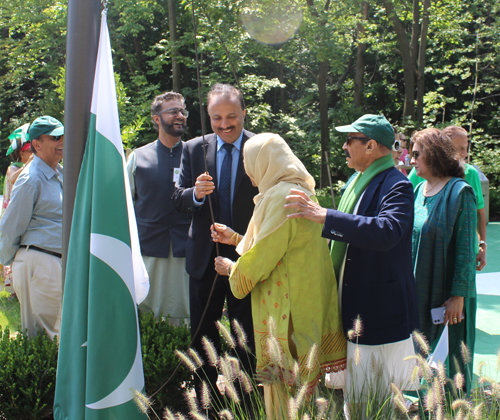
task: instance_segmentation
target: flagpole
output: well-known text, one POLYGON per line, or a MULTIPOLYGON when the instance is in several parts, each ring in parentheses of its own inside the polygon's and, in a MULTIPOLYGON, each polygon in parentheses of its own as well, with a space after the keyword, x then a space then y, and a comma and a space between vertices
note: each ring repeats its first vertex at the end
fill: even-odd
POLYGON ((101 8, 99 0, 69 0, 68 5, 66 57, 65 112, 64 120, 65 130, 64 159, 64 176, 63 225, 63 266, 62 277, 64 286, 67 256, 77 183, 89 128, 91 102, 100 28, 100 14, 101 8))

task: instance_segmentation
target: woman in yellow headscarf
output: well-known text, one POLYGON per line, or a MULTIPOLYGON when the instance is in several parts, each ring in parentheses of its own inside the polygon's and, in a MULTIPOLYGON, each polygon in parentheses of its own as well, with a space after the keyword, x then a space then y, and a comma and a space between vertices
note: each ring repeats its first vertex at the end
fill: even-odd
POLYGON ((285 415, 288 390, 286 386, 287 371, 296 360, 299 366, 301 383, 313 389, 323 371, 338 371, 345 368, 346 343, 342 330, 337 292, 337 284, 326 240, 321 237, 321 226, 306 219, 288 219, 286 215, 292 212, 284 208, 285 198, 292 188, 301 190, 310 196, 314 196, 315 181, 283 139, 278 135, 267 133, 251 137, 245 144, 243 152, 245 170, 260 193, 254 198, 255 208, 245 236, 241 236, 228 227, 218 224, 211 228, 214 241, 234 245, 241 257, 235 262, 223 257, 216 258, 215 267, 219 274, 228 275, 233 294, 240 299, 251 293, 257 364, 257 372, 260 377, 268 377, 275 372, 283 372, 282 385, 275 384, 265 387, 266 410, 268 419, 285 415), (277 350, 273 343, 279 343, 279 351, 286 356, 285 366, 276 366, 276 357, 272 353, 277 350))

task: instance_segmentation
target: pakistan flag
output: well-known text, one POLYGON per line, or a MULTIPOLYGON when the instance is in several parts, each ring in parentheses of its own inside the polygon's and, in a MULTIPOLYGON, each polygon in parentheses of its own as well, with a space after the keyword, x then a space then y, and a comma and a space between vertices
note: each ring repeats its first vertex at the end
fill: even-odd
POLYGON ((103 12, 93 93, 89 133, 78 184, 67 260, 54 411, 56 420, 105 419, 146 419, 146 415, 140 412, 134 402, 132 391, 143 391, 144 381, 139 329, 136 304, 145 298, 149 285, 146 272, 141 259, 136 225, 128 183, 120 131, 109 36, 105 12, 103 12))

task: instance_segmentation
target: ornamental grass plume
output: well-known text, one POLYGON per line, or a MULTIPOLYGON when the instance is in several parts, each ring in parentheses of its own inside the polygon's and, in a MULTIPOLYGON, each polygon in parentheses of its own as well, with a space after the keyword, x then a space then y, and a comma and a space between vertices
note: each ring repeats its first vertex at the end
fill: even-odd
POLYGON ((163 419, 166 420, 175 420, 175 415, 167 408, 165 408, 163 414, 163 419))
POLYGON ((441 405, 440 404, 437 408, 436 413, 436 420, 444 420, 445 418, 444 411, 444 407, 441 405))
POLYGON ((454 377, 454 383, 457 390, 457 391, 462 390, 465 383, 464 378, 464 376, 461 372, 457 372, 454 377))
POLYGON ((234 420, 234 417, 231 411, 227 409, 224 409, 218 413, 219 417, 225 420, 234 420))
POLYGON ((434 377, 434 379, 432 389, 434 396, 435 400, 436 400, 438 405, 440 405, 444 403, 444 390, 440 380, 438 377, 434 377))
POLYGON ((187 419, 182 413, 178 412, 176 414, 176 420, 187 420, 187 419))
POLYGON ((326 413, 328 406, 328 400, 322 397, 316 399, 317 418, 319 419, 323 419, 326 413))
POLYGON ((465 416, 464 411, 460 408, 457 413, 455 417, 455 420, 465 420, 465 416))
POLYGON ((236 348, 236 344, 233 337, 231 333, 225 324, 223 324, 219 319, 216 323, 216 325, 219 331, 222 335, 227 344, 231 349, 235 349, 236 348))
POLYGON ((219 357, 212 341, 205 336, 202 339, 202 344, 208 359, 209 364, 214 367, 217 367, 219 363, 219 357))
POLYGON ((472 414, 473 414, 473 419, 476 420, 481 420, 483 411, 484 403, 481 403, 475 407, 472 414))
POLYGON ((210 388, 206 381, 202 381, 201 398, 201 406, 204 410, 208 410, 210 408, 211 404, 211 393, 210 388))
POLYGON ((421 333, 415 330, 412 335, 413 335, 414 340, 417 344, 418 347, 423 355, 426 357, 430 354, 430 347, 427 340, 426 339, 421 333))
POLYGON ((311 416, 310 418, 309 414, 305 413, 302 418, 302 420, 311 420, 311 416))
POLYGON ((267 349, 269 356, 270 362, 272 365, 281 366, 284 364, 284 356, 280 345, 277 339, 274 335, 269 335, 266 341, 267 349))
POLYGON ((227 354, 227 359, 231 367, 232 375, 233 380, 236 380, 240 375, 241 367, 239 359, 235 357, 228 355, 227 354))
POLYGON ((478 375, 480 378, 483 374, 483 369, 485 368, 486 364, 486 362, 482 361, 480 363, 479 361, 478 368, 478 375))
POLYGON ((469 350, 467 346, 464 341, 461 341, 460 346, 462 359, 464 363, 465 364, 469 364, 471 361, 471 355, 469 350))
POLYGON ((290 397, 288 401, 288 414, 290 419, 296 419, 297 417, 298 411, 298 407, 295 398, 291 397, 290 397))
POLYGON ((497 353, 496 370, 496 372, 499 372, 500 368, 500 347, 497 353))
POLYGON ((358 315, 356 319, 354 321, 353 328, 354 332, 354 336, 357 338, 361 337, 363 330, 363 325, 361 317, 358 315))
POLYGON ((196 351, 195 349, 189 348, 188 351, 189 355, 196 366, 196 370, 197 369, 201 368, 204 364, 204 362, 196 351))
POLYGON ((226 353, 224 357, 220 358, 220 367, 225 383, 232 382, 238 377, 237 372, 234 371, 230 356, 226 353))
POLYGON ((237 341, 238 341, 238 345, 246 350, 248 350, 247 343, 248 343, 248 339, 246 334, 244 330, 237 320, 233 318, 232 324, 233 328, 236 333, 237 341))
POLYGON ((393 383, 391 383, 391 391, 393 395, 392 399, 397 409, 403 414, 407 415, 407 410, 404 397, 403 394, 399 388, 393 383))
POLYGON ((240 370, 240 376, 239 378, 242 385, 243 390, 246 394, 250 394, 253 390, 253 388, 251 380, 247 373, 243 370, 240 370))
POLYGON ((317 357, 318 353, 318 346, 315 342, 311 347, 308 353, 307 358, 306 367, 309 372, 311 372, 314 370, 318 363, 317 357))
POLYGON ((466 412, 470 411, 470 404, 467 400, 461 399, 457 399, 452 402, 451 406, 454 411, 456 411, 460 409, 466 412))
POLYGON ((188 390, 185 390, 184 394, 185 400, 189 408, 190 412, 191 413, 195 412, 199 412, 199 410, 196 398, 193 393, 188 390))
POLYGON ((240 398, 236 389, 233 382, 226 382, 225 385, 225 394, 236 404, 240 404, 240 398))
POLYGON ((206 417, 200 413, 194 412, 190 412, 190 416, 195 420, 208 420, 207 417, 206 417))
POLYGON ((438 376, 439 380, 441 384, 441 386, 444 386, 446 384, 447 380, 446 372, 444 364, 440 361, 438 361, 438 370, 437 368, 438 376))
POLYGON ((359 346, 360 345, 356 345, 355 347, 354 354, 354 362, 357 367, 361 362, 361 350, 359 346))
POLYGON ((148 398, 142 393, 134 389, 131 389, 132 395, 133 395, 133 399, 135 403, 141 412, 147 415, 150 410, 152 406, 150 399, 148 398))
POLYGON ((425 410, 428 412, 434 412, 434 411, 438 404, 434 395, 432 388, 430 388, 424 398, 424 402, 425 410))
POLYGON ((181 361, 191 372, 196 372, 197 368, 195 364, 188 355, 181 351, 175 349, 175 353, 177 356, 181 361))
POLYGON ((296 402, 297 410, 299 410, 301 409, 305 402, 308 386, 305 384, 303 385, 302 385, 297 394, 296 398, 296 402))

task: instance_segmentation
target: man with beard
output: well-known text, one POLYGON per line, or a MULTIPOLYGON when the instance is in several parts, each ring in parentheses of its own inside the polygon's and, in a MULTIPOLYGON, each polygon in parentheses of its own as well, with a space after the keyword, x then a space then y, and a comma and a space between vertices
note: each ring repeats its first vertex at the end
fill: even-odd
POLYGON ((184 144, 180 139, 186 128, 186 121, 188 116, 183 96, 175 92, 168 92, 155 97, 151 109, 154 126, 158 133, 158 140, 139 148, 130 154, 127 165, 137 221, 142 256, 150 279, 150 289, 149 294, 139 307, 143 312, 153 310, 155 317, 169 315, 171 324, 178 325, 189 322, 189 278, 185 269, 185 261, 187 234, 190 224, 190 216, 177 211, 171 198, 179 175, 180 161, 184 144))

